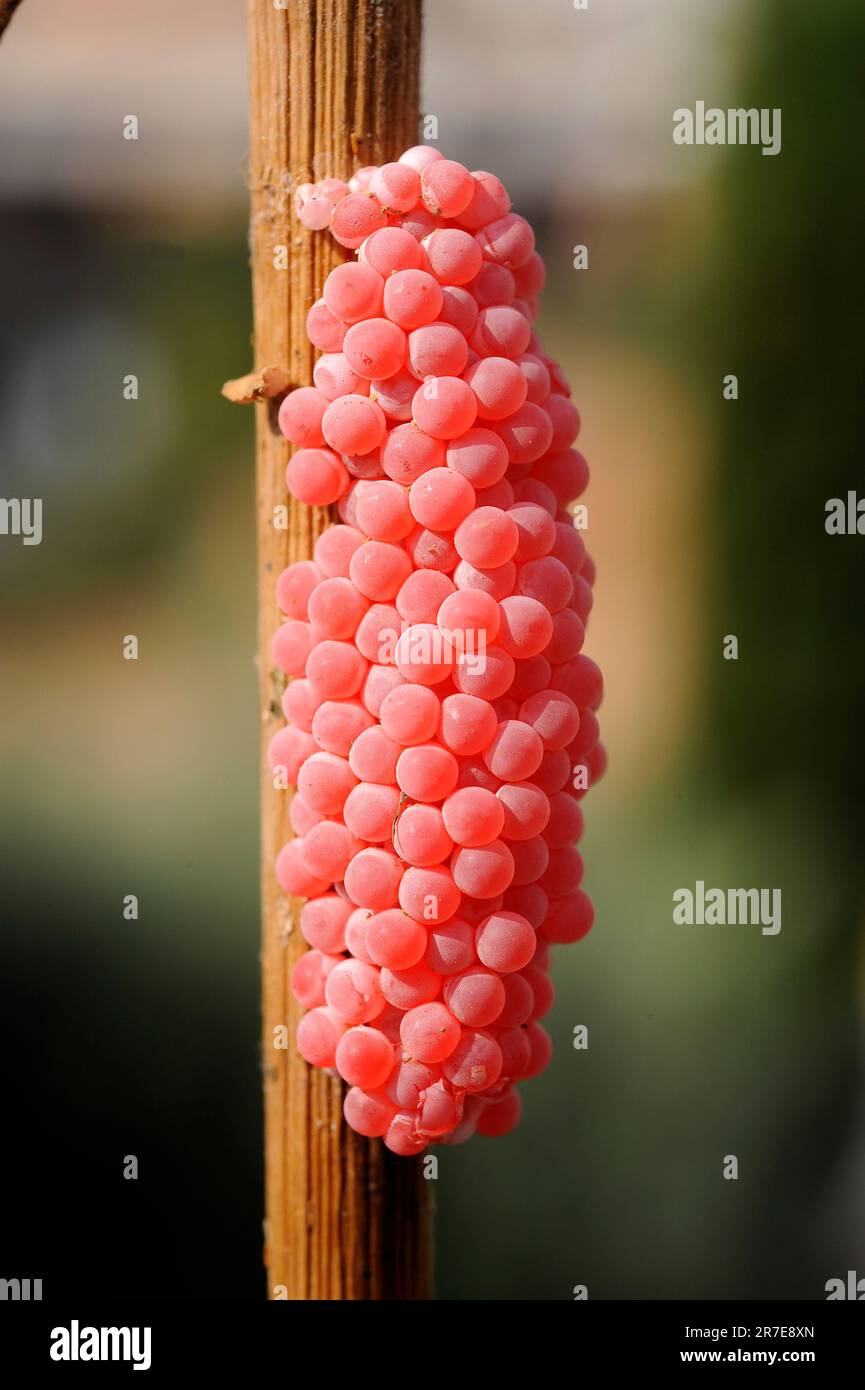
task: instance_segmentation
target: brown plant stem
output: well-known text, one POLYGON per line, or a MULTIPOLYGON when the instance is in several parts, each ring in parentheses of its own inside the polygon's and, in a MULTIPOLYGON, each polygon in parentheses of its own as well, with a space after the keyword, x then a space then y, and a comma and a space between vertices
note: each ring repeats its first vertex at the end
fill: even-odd
POLYGON ((271 637, 280 620, 274 593, 278 575, 288 562, 311 557, 314 541, 331 519, 327 511, 296 504, 286 494, 284 472, 290 449, 275 427, 275 402, 254 389, 262 369, 281 370, 293 385, 310 383, 314 354, 305 334, 305 318, 330 269, 346 257, 327 233, 309 233, 292 214, 292 189, 299 183, 329 176, 346 178, 360 165, 385 162, 416 141, 419 109, 420 0, 290 0, 280 8, 273 0, 248 0, 251 116, 250 149, 251 240, 254 310, 254 373, 234 394, 256 402, 259 584, 259 652, 262 734, 263 1064, 265 1105, 266 1253, 269 1297, 296 1299, 410 1299, 430 1296, 429 1183, 423 1179, 420 1159, 395 1158, 380 1143, 355 1136, 342 1119, 343 1084, 321 1071, 309 1068, 295 1051, 294 1034, 300 1011, 289 991, 289 973, 305 946, 298 929, 299 905, 280 892, 272 870, 277 852, 290 836, 287 792, 275 790, 263 752, 282 721, 280 702, 284 679, 270 660, 271 637), (287 527, 273 525, 287 507, 287 527))

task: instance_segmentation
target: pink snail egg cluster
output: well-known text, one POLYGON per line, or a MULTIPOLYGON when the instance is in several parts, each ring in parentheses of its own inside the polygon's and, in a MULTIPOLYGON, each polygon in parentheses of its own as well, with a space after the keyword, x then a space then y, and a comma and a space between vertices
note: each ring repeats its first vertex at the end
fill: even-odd
POLYGON ((296 1044, 308 1063, 338 1072, 347 1084, 344 1112, 351 1127, 406 1156, 432 1143, 506 1134, 518 1123, 521 1103, 516 1085, 546 1068, 552 1044, 541 1022, 553 1003, 549 948, 581 939, 593 924, 593 906, 581 886, 582 797, 606 767, 596 713, 602 697, 602 673, 582 651, 595 571, 569 507, 586 489, 589 467, 574 446, 581 422, 560 367, 544 350, 533 325, 546 272, 529 222, 514 213, 502 182, 418 146, 393 163, 362 169, 347 183, 331 179, 298 188, 295 209, 305 227, 329 232, 357 257, 332 270, 307 317, 307 335, 318 351, 312 386, 291 391, 279 407, 279 427, 295 447, 285 475, 289 492, 304 504, 339 508, 308 559, 288 566, 277 582, 277 600, 284 619, 273 640, 273 663, 290 678, 282 700, 287 723, 271 740, 269 763, 296 792, 289 808, 294 837, 278 854, 275 873, 284 892, 305 900, 299 923, 309 948, 294 968, 291 990, 304 1009, 296 1044))

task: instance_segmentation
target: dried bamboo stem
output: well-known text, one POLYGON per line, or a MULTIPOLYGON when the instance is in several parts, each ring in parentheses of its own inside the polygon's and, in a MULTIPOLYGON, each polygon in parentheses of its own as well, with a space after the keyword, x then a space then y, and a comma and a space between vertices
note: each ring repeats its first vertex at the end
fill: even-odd
MULTIPOLYGON (((344 257, 329 235, 304 231, 292 213, 292 190, 298 183, 328 176, 347 178, 356 166, 390 160, 418 138, 421 0, 248 0, 251 104, 250 178, 255 370, 284 370, 293 385, 310 383, 314 355, 305 335, 305 316, 330 269, 344 257)), ((263 1040, 266 1141, 266 1257, 269 1296, 296 1299, 424 1298, 430 1293, 429 1184, 423 1180, 420 1159, 394 1158, 379 1142, 360 1139, 343 1123, 341 1082, 307 1066, 295 1051, 293 1037, 299 1011, 287 987, 292 966, 305 947, 298 930, 298 903, 286 900, 276 884, 272 867, 279 848, 290 836, 287 793, 276 791, 262 755, 263 1040), (288 1047, 274 1047, 275 1030, 287 1024, 288 1047)), ((298 505, 287 496, 283 477, 289 447, 275 429, 275 402, 256 393, 259 578, 259 648, 263 749, 283 721, 279 703, 284 679, 270 661, 271 638, 279 620, 274 593, 277 576, 288 562, 311 556, 314 541, 331 518, 326 511, 298 505), (288 506, 288 529, 274 527, 275 510, 288 506)))

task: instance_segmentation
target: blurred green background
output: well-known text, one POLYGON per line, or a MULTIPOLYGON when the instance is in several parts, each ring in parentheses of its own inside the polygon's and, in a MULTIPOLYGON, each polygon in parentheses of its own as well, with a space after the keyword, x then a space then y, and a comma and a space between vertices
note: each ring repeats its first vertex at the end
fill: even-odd
MULTIPOLYGON (((587 881, 599 918, 587 941, 556 952, 553 1065, 525 1089, 524 1122, 511 1137, 438 1151, 438 1290, 445 1299, 569 1299, 578 1283, 594 1298, 823 1298, 826 1279, 865 1266, 863 1055, 863 538, 825 536, 825 500, 864 486, 859 286, 865 203, 860 176, 865 16, 854 0, 731 3, 619 0, 578 13, 566 0, 496 0, 492 37, 487 0, 433 0, 427 7, 424 102, 447 155, 498 172, 537 231, 550 272, 539 329, 571 377, 591 468, 589 543, 600 570, 587 648, 606 670, 603 724, 611 771, 587 804, 587 881), (672 112, 696 102, 783 108, 783 152, 672 145, 672 112), (782 888, 783 930, 673 926, 671 894, 695 883, 782 888), (723 637, 738 635, 739 661, 722 659, 723 637), (722 399, 725 374, 738 375, 739 400, 722 399), (721 1177, 726 1154, 739 1157, 738 1182, 721 1177), (571 268, 575 245, 589 247, 588 270, 571 268), (571 1046, 576 1025, 589 1027, 588 1051, 571 1046)), ((252 417, 219 399, 220 382, 247 369, 251 323, 246 242, 244 8, 232 0, 111 9, 106 0, 69 0, 62 17, 26 0, 0 46, 0 187, 5 225, 0 342, 1 495, 44 498, 43 545, 0 537, 4 1043, 3 1276, 43 1277, 46 1297, 69 1291, 174 1297, 263 1297, 259 1064, 256 733, 252 417), (125 114, 140 116, 140 140, 122 140, 125 114), (140 660, 122 660, 124 635, 139 636, 140 660), (139 920, 123 920, 123 897, 139 895, 139 920), (139 400, 122 399, 126 374, 139 375, 139 400), (139 1181, 122 1179, 127 1154, 139 1157, 139 1181)))

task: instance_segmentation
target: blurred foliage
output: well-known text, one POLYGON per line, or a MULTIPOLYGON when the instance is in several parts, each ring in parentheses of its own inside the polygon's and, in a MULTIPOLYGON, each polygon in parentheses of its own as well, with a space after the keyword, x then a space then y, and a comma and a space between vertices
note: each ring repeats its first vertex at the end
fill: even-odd
MULTIPOLYGON (((702 709, 686 764, 671 768, 648 805, 628 803, 613 749, 607 783, 588 801, 587 880, 598 904, 599 928, 573 951, 556 952, 558 999, 549 1023, 557 1050, 549 1073, 525 1088, 525 1125, 506 1141, 515 1156, 505 1161, 489 1142, 444 1154, 440 1198, 441 1292, 448 1297, 568 1298, 573 1284, 588 1284, 590 1298, 820 1298, 831 1271, 863 1262, 858 1213, 851 1212, 841 1232, 825 1228, 828 1202, 862 1088, 856 971, 863 928, 862 781, 865 774, 865 664, 861 655, 862 542, 824 534, 825 501, 865 482, 860 458, 864 411, 858 348, 858 256, 865 237, 865 196, 854 172, 864 109, 860 67, 865 16, 852 4, 784 0, 753 14, 736 104, 783 108, 783 151, 773 159, 748 148, 729 151, 702 207, 700 190, 602 229, 608 278, 591 277, 581 296, 560 276, 550 296, 560 313, 548 336, 563 352, 574 318, 677 365, 705 416, 714 458, 703 515, 694 517, 711 555, 709 608, 693 637, 701 644, 702 709), (748 929, 670 929, 671 890, 700 878, 708 884, 771 884, 783 887, 784 927, 771 941, 748 929), (574 1054, 570 1038, 577 1022, 589 1024, 590 1050, 574 1054), (721 1181, 722 1155, 739 1155, 739 1182, 721 1181), (722 400, 722 379, 732 371, 739 379, 739 401, 722 400), (725 633, 739 637, 738 662, 720 656, 725 633)), ((577 225, 572 236, 593 246, 591 226, 577 225)), ((557 263, 561 266, 568 228, 559 231, 557 263)))
POLYGON ((736 792, 750 794, 783 778, 833 823, 833 831, 859 867, 865 814, 861 792, 865 763, 865 663, 861 658, 863 558, 858 538, 828 536, 824 530, 826 500, 865 486, 861 444, 865 428, 861 359, 860 257, 865 237, 865 190, 857 176, 865 105, 860 58, 865 42, 865 10, 842 0, 813 5, 807 0, 772 0, 755 26, 740 101, 783 107, 783 151, 777 158, 731 159, 714 192, 717 215, 703 354, 713 382, 734 371, 741 381, 738 403, 718 403, 719 458, 706 533, 716 555, 715 619, 740 637, 739 666, 712 684, 707 722, 725 733, 709 744, 721 777, 736 792))
POLYGON ((245 368, 250 314, 242 213, 220 240, 170 240, 132 225, 36 209, 7 223, 8 262, 21 273, 6 277, 1 409, 11 446, 3 473, 6 493, 44 496, 45 540, 39 548, 2 548, 7 660, 6 721, 18 734, 4 743, 4 1090, 17 1139, 0 1157, 6 1204, 4 1265, 44 1277, 46 1299, 62 1288, 129 1297, 261 1297, 263 1290, 258 938, 257 707, 255 688, 254 472, 251 413, 220 400, 220 382, 245 368), (138 632, 142 655, 134 667, 119 660, 120 633, 138 632), (140 398, 123 401, 123 376, 139 375, 140 398), (122 1179, 126 1154, 139 1158, 139 1180, 122 1179), (139 920, 121 916, 129 892, 139 896, 139 920))
POLYGON ((217 394, 223 380, 248 369, 251 325, 248 282, 242 251, 246 235, 241 217, 217 239, 172 239, 126 220, 110 221, 54 210, 44 215, 38 209, 7 217, 8 260, 3 286, 4 321, 0 343, 0 413, 4 422, 3 495, 43 496, 45 543, 36 554, 5 546, 0 553, 0 578, 16 604, 44 602, 44 587, 62 583, 68 598, 78 589, 115 581, 134 582, 137 572, 156 570, 183 539, 213 484, 222 485, 228 465, 248 456, 251 421, 247 412, 229 407, 217 394), (124 380, 131 373, 139 378, 138 400, 124 399, 124 380))

